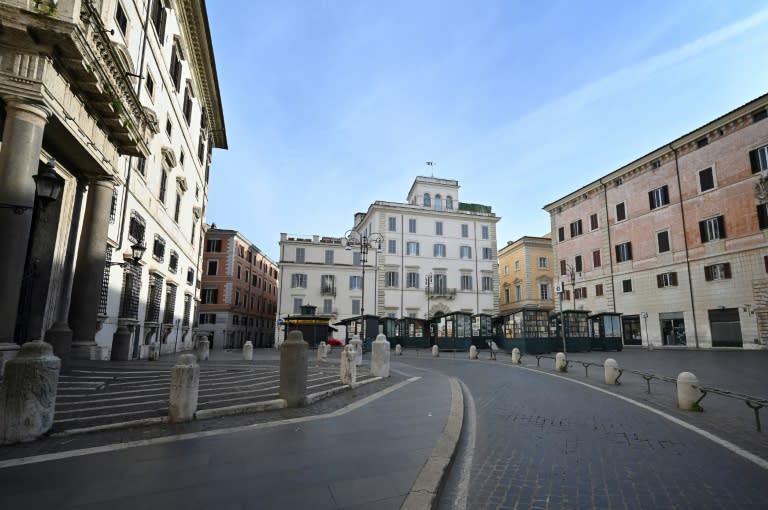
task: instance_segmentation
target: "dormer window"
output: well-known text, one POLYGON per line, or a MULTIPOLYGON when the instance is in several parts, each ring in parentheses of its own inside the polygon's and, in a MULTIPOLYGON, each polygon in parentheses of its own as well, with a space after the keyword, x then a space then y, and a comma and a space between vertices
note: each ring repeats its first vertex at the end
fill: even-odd
POLYGON ((423 197, 423 205, 426 207, 431 207, 431 197, 429 193, 425 193, 423 197))

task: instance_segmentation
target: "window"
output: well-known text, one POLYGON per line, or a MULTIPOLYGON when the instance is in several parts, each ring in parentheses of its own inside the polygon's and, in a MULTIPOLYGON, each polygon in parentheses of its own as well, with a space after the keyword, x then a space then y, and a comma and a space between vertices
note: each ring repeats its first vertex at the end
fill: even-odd
POLYGON ((325 250, 325 264, 330 265, 334 264, 334 251, 332 250, 325 250))
POLYGON ((219 239, 209 239, 207 240, 206 241, 206 251, 209 252, 221 252, 221 240, 219 239))
POLYGON ((362 278, 359 274, 354 276, 350 276, 350 287, 348 287, 352 290, 357 290, 362 288, 362 278))
POLYGON ((437 194, 436 193, 434 202, 435 210, 440 211, 443 209, 442 199, 441 195, 437 194))
POLYGON ((296 314, 300 314, 301 312, 301 308, 303 304, 303 298, 294 298, 293 301, 293 313, 296 314))
POLYGON ((505 275, 508 275, 509 273, 509 266, 507 265, 505 265, 503 271, 505 275))
POLYGON ((443 222, 439 221, 438 220, 435 224, 435 234, 438 235, 443 235, 443 222))
POLYGON ((546 283, 540 283, 539 288, 540 299, 543 300, 548 300, 549 298, 549 285, 546 283))
POLYGON ((447 196, 445 200, 445 207, 450 210, 453 209, 453 200, 451 196, 447 196))
POLYGON ((407 220, 409 221, 409 233, 416 233, 416 219, 411 218, 411 219, 407 220))
POLYGON ((599 296, 603 296, 603 284, 596 284, 595 287, 595 295, 599 297, 599 296))
POLYGON ((434 257, 445 257, 446 255, 446 248, 444 244, 435 244, 434 247, 434 257))
POLYGON ((210 288, 206 289, 203 289, 202 302, 204 304, 216 304, 218 301, 218 289, 214 288, 210 288))
POLYGON ((619 244, 615 246, 616 254, 616 259, 618 263, 627 261, 632 259, 631 242, 627 242, 619 244))
POLYGON ((565 240, 564 227, 559 227, 558 230, 558 241, 561 242, 565 240))
POLYGON ((118 195, 117 187, 113 187, 110 208, 109 223, 114 224, 116 217, 119 194, 118 195))
POLYGON ((749 152, 752 174, 757 173, 768 170, 768 145, 760 147, 749 152))
POLYGON ((297 274, 292 274, 291 281, 291 288, 307 288, 307 275, 305 274, 295 273, 297 274))
POLYGON ((332 312, 332 303, 333 303, 332 299, 324 299, 323 302, 323 314, 331 314, 332 312))
POLYGON ((124 37, 126 35, 128 20, 125 12, 120 2, 118 1, 115 14, 115 19, 117 26, 124 37))
POLYGON ((760 229, 764 229, 768 228, 768 203, 764 203, 757 206, 757 212, 759 227, 760 229))
POLYGON ((321 294, 326 295, 333 294, 331 295, 336 295, 335 280, 335 275, 321 275, 321 294))
POLYGON ((388 230, 392 232, 396 232, 396 217, 388 217, 388 230))
POLYGON ((575 271, 579 273, 583 271, 583 263, 582 258, 580 255, 576 255, 574 259, 575 271))
POLYGON ((492 291, 493 289, 493 280, 491 276, 482 276, 481 279, 481 285, 482 291, 492 291))
POLYGON ((485 240, 489 239, 489 228, 487 225, 483 225, 482 227, 481 225, 481 237, 484 241, 485 240))
POLYGON ((521 286, 519 285, 515 285, 515 301, 520 301, 522 298, 522 293, 521 286))
POLYGON ((420 243, 411 241, 407 243, 407 255, 416 256, 420 255, 419 254, 419 244, 420 243))
POLYGON ((182 66, 181 61, 183 56, 179 47, 177 44, 175 44, 172 51, 170 68, 169 69, 169 73, 172 79, 173 84, 177 93, 180 91, 181 82, 182 66))
POLYGON ((669 203, 669 198, 668 187, 669 186, 665 185, 661 187, 648 192, 649 200, 649 205, 651 210, 661 207, 669 203))
POLYGON ((462 224, 461 227, 461 237, 466 238, 469 236, 469 226, 466 224, 462 224))
POLYGON ((472 291, 473 287, 472 275, 461 275, 460 280, 461 290, 468 291, 472 291))
POLYGON ((153 0, 151 8, 151 20, 161 44, 163 43, 165 35, 166 17, 167 15, 166 10, 163 6, 163 0, 153 0))
POLYGON ((657 287, 660 288, 674 286, 678 285, 677 272, 666 272, 668 273, 657 274, 657 287))
POLYGON ((485 260, 491 260, 493 252, 492 253, 492 248, 488 247, 484 247, 483 249, 482 247, 482 258, 485 260))
POLYGON ((505 304, 509 304, 510 302, 510 290, 509 288, 505 288, 504 291, 504 300, 505 304))
POLYGON ((429 193, 425 193, 423 197, 423 205, 426 207, 431 207, 431 197, 429 193))
POLYGON ((388 253, 391 254, 396 254, 396 240, 392 239, 391 239, 389 240, 388 241, 388 253))
POLYGON ((352 314, 355 315, 359 315, 361 312, 361 303, 359 299, 352 299, 352 314))
POLYGON ((237 266, 236 277, 239 281, 241 279, 242 271, 242 267, 239 263, 237 266))
POLYGON ((357 251, 355 252, 353 252, 353 265, 357 266, 361 265, 361 253, 357 251))
POLYGON ((471 247, 469 246, 460 246, 460 258, 465 259, 471 259, 472 257, 471 247))
POLYGON ((151 74, 147 71, 146 73, 146 77, 145 86, 148 94, 150 98, 153 98, 154 92, 154 80, 151 74))
POLYGON ((699 222, 702 243, 726 238, 726 234, 724 220, 724 216, 721 215, 716 217, 707 219, 699 222))
POLYGON ((704 267, 705 276, 705 280, 709 281, 725 279, 730 279, 732 276, 730 265, 729 263, 720 263, 704 267))
POLYGON ((519 271, 520 269, 520 260, 515 260, 514 267, 515 267, 515 271, 519 271))
POLYGON ((298 263, 304 263, 305 261, 305 248, 296 248, 295 253, 295 262, 298 263))
POLYGON ((179 222, 181 203, 181 194, 177 192, 176 195, 175 205, 174 210, 174 220, 177 224, 179 222))
POLYGON ((218 269, 218 260, 216 259, 209 259, 208 262, 206 274, 210 276, 214 276, 217 275, 218 269))
POLYGON ((215 324, 216 322, 216 314, 214 313, 200 313, 199 318, 199 323, 202 324, 215 324))
POLYGON ((710 167, 703 170, 699 171, 698 175, 699 179, 699 191, 704 192, 714 188, 715 187, 713 169, 710 167))
POLYGON ((153 256, 156 260, 160 261, 164 261, 165 247, 166 244, 163 238, 156 234, 154 239, 153 246, 153 256))
POLYGON ((414 288, 419 289, 419 273, 415 272, 407 272, 406 277, 406 288, 414 288))
POLYGON ((632 280, 630 279, 625 279, 627 280, 622 280, 622 286, 623 292, 627 293, 632 292, 632 280))
POLYGON ((696 144, 697 148, 701 148, 707 145, 708 145, 708 137, 703 137, 696 141, 696 144))
POLYGON ((567 265, 565 260, 560 260, 559 264, 560 268, 560 275, 566 275, 567 271, 567 265))
POLYGON ((447 275, 443 274, 435 274, 434 279, 433 288, 435 293, 440 293, 442 294, 447 293, 448 288, 447 285, 447 275))
POLYGON ((193 268, 188 268, 186 279, 186 281, 188 285, 192 285, 194 282, 194 278, 195 272, 193 268))
POLYGON ((590 215, 590 228, 591 230, 595 230, 599 228, 598 221, 598 216, 596 213, 590 215))
POLYGON ((169 262, 169 271, 173 273, 176 273, 178 268, 178 264, 179 258, 178 253, 173 250, 170 251, 169 262))
POLYGON ((663 231, 657 233, 657 247, 659 253, 665 253, 670 251, 670 240, 669 231, 663 231))
POLYGON ((160 202, 165 203, 166 190, 167 188, 168 172, 162 169, 161 176, 160 185, 158 199, 159 197, 160 202))
POLYGON ((396 271, 385 271, 385 287, 399 287, 399 273, 396 271))
POLYGON ((173 126, 169 116, 166 120, 165 131, 168 137, 170 138, 172 134, 173 126))
POLYGON ((763 108, 765 109, 762 109, 752 113, 752 117, 753 123, 755 123, 765 119, 768 118, 768 109, 763 108))
POLYGON ((235 295, 235 305, 238 306, 240 305, 240 296, 241 298, 240 290, 236 290, 235 295))
POLYGON ((587 288, 585 287, 581 287, 579 288, 575 288, 574 291, 574 299, 586 299, 587 297, 587 288))
POLYGON ((578 220, 570 224, 570 233, 571 237, 576 237, 583 234, 582 225, 582 220, 578 220))
POLYGON ((596 250, 592 252, 593 266, 593 268, 596 268, 601 267, 601 252, 600 250, 596 250))
MULTIPOLYGON (((188 126, 191 124, 192 106, 192 100, 190 96, 189 88, 188 85, 185 89, 184 99, 183 106, 183 114, 185 119, 188 126)), ((183 163, 183 159, 182 161, 180 157, 181 163, 183 163)))
POLYGON ((616 221, 622 221, 626 219, 626 210, 625 203, 623 202, 616 205, 616 221))

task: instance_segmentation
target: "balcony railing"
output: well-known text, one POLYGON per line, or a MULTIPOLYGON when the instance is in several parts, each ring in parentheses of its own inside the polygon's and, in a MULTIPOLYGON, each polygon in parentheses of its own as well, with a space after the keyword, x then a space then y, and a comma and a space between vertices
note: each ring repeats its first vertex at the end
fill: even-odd
POLYGON ((326 296, 336 296, 336 288, 332 286, 324 286, 322 287, 321 288, 321 295, 326 296))
POLYGON ((435 288, 425 289, 430 298, 446 298, 451 299, 455 298, 457 292, 456 288, 439 288, 435 288))

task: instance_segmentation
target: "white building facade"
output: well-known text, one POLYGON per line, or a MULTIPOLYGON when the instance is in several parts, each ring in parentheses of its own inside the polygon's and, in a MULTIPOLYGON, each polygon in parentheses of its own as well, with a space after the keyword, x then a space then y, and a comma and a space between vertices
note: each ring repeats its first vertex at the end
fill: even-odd
POLYGON ((280 284, 278 319, 299 314, 301 305, 314 305, 318 315, 330 315, 333 320, 341 320, 363 314, 384 317, 432 317, 456 311, 491 314, 498 314, 498 269, 496 247, 496 225, 499 220, 489 206, 460 202, 458 181, 431 177, 416 177, 404 203, 377 201, 370 205, 366 213, 356 213, 353 229, 344 236, 321 236, 303 237, 280 234, 280 284), (372 241, 366 258, 355 244, 348 246, 347 237, 357 240, 361 235, 372 241))

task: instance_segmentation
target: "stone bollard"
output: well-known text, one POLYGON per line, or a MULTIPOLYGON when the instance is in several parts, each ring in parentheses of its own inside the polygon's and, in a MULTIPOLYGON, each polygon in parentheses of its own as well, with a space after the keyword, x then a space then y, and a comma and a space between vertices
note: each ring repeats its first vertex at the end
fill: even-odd
POLYGON ((210 345, 209 341, 207 337, 203 337, 203 339, 199 341, 198 346, 197 352, 198 360, 208 360, 210 356, 210 345))
POLYGON ((678 408, 686 410, 701 410, 697 403, 697 402, 701 397, 701 392, 698 388, 699 382, 697 378, 693 373, 687 372, 681 372, 677 378, 677 390, 678 408))
POLYGON ((470 360, 474 360, 478 358, 477 348, 475 345, 471 345, 469 351, 469 358, 470 360))
POLYGON ((556 353, 555 365, 555 369, 560 372, 567 372, 567 362, 565 354, 561 352, 556 353))
POLYGON ((192 420, 197 409, 200 372, 200 368, 197 362, 197 357, 193 354, 185 354, 180 356, 177 362, 171 370, 171 376, 169 400, 169 412, 168 417, 170 422, 180 422, 192 420))
POLYGON ((160 356, 160 344, 155 342, 156 343, 151 343, 148 347, 148 359, 151 361, 155 361, 159 360, 160 356))
POLYGON ((618 384, 617 380, 620 376, 618 364, 613 358, 607 358, 604 363, 604 378, 605 384, 612 385, 616 385, 618 384))
POLYGON ((61 363, 58 357, 54 356, 52 346, 40 340, 36 340, 22 345, 16 357, 6 363, 3 384, 0 390, 0 444, 33 441, 48 431, 53 423, 58 381, 61 363))
POLYGON ((363 348, 363 344, 358 335, 354 335, 352 339, 348 344, 351 345, 355 348, 355 365, 362 365, 363 348))
POLYGON ((251 341, 246 341, 244 345, 243 346, 243 350, 242 352, 243 356, 243 360, 248 361, 252 361, 253 359, 253 345, 251 341))
POLYGON ((326 347, 326 343, 323 341, 321 341, 317 348, 317 354, 316 352, 317 360, 318 362, 322 362, 326 361, 327 354, 326 347))
POLYGON ((287 339, 280 348, 280 383, 279 396, 286 401, 288 407, 295 407, 303 405, 307 389, 307 353, 308 345, 303 339, 303 335, 299 330, 290 331, 287 339))
POLYGON ((329 344, 326 344, 325 347, 325 354, 326 356, 331 354, 333 345, 329 344))
POLYGON ((395 354, 398 355, 402 355, 402 348, 401 344, 397 344, 395 347, 395 354))
POLYGON ((356 384, 357 366, 355 363, 356 352, 354 346, 348 345, 341 349, 340 368, 340 375, 341 383, 347 385, 354 387, 356 384))
POLYGON ((512 351, 511 356, 511 363, 514 364, 520 364, 521 360, 521 354, 519 348, 514 347, 512 351))
POLYGON ((379 333, 372 344, 371 367, 371 372, 374 377, 381 377, 386 378, 390 376, 390 344, 383 333, 379 333))
POLYGON ((435 357, 439 357, 439 349, 437 345, 433 345, 432 350, 432 356, 435 357))

